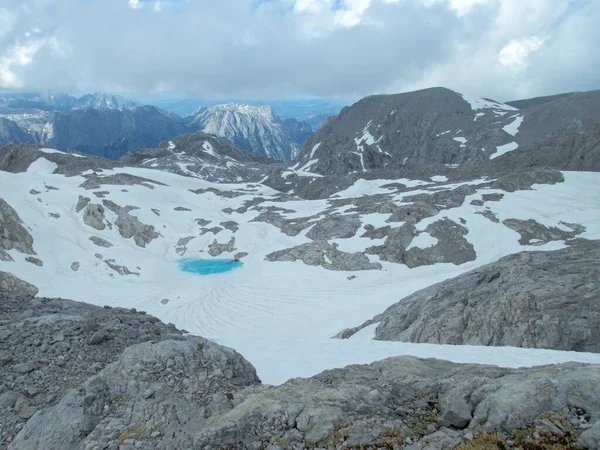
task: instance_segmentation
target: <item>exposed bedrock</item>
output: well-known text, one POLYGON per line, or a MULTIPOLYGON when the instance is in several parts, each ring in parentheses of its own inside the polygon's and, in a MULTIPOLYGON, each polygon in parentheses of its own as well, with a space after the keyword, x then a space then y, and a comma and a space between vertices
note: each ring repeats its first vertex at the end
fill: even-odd
POLYGON ((397 448, 428 449, 453 448, 485 433, 495 440, 529 449, 542 442, 554 442, 560 449, 577 442, 585 448, 595 448, 600 427, 600 366, 571 363, 527 369, 513 369, 404 357, 391 358, 368 365, 355 365, 323 372, 308 379, 293 379, 278 387, 262 386, 252 365, 233 350, 199 337, 185 336, 172 325, 163 325, 158 319, 133 309, 104 308, 66 300, 28 297, 18 290, 12 294, 0 293, 0 421, 0 442, 10 450, 65 449, 165 450, 175 448, 238 449, 369 448, 397 448))
POLYGON ((35 255, 36 253, 33 248, 33 238, 29 232, 25 227, 17 212, 4 200, 0 198, 0 260, 7 261, 13 261, 8 251, 14 249, 22 254, 35 255))
MULTIPOLYGON (((496 262, 421 290, 403 299, 372 320, 379 323, 375 333, 376 339, 425 343, 486 345, 493 346, 511 346, 594 352, 600 352, 600 242, 579 239, 571 242, 569 247, 556 251, 523 252, 505 257, 496 262)), ((343 337, 353 334, 346 332, 343 337)))

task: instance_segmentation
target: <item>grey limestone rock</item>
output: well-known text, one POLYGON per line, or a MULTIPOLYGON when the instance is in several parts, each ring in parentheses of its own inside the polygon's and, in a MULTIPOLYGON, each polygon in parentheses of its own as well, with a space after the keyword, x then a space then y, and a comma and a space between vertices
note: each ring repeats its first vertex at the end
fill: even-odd
POLYGON ((425 231, 438 240, 437 244, 424 249, 413 247, 406 251, 403 256, 404 261, 409 268, 440 263, 451 263, 458 265, 475 260, 476 254, 472 245, 463 237, 467 234, 468 230, 464 227, 447 218, 444 218, 429 225, 425 231))
POLYGON ((85 197, 80 195, 78 199, 78 201, 76 205, 76 212, 78 213, 83 209, 89 204, 91 200, 89 197, 85 197))
POLYGON ((139 272, 135 272, 131 271, 128 267, 121 265, 117 264, 115 260, 113 259, 108 259, 104 260, 104 262, 109 268, 118 273, 121 275, 135 275, 140 276, 139 272))
POLYGON ((108 248, 113 246, 113 244, 102 238, 95 236, 93 236, 88 239, 91 241, 96 245, 102 247, 108 248))
POLYGON ((572 239, 585 231, 585 227, 577 224, 569 224, 561 222, 562 225, 571 229, 571 231, 567 231, 556 227, 548 227, 539 223, 532 219, 528 220, 506 219, 502 223, 509 228, 517 232, 521 235, 519 242, 522 245, 542 245, 552 241, 572 239))
POLYGON ((306 235, 309 238, 315 240, 327 240, 339 238, 349 238, 353 237, 361 226, 361 222, 358 216, 338 215, 340 216, 329 216, 316 222, 306 235))
POLYGON ((86 181, 79 186, 88 190, 99 189, 103 186, 121 186, 128 185, 126 186, 140 185, 154 190, 154 185, 160 185, 164 186, 164 183, 142 177, 140 177, 126 173, 119 173, 112 175, 101 176, 95 173, 91 175, 84 175, 86 181))
POLYGON ((494 432, 509 433, 513 430, 529 426, 544 414, 564 411, 568 417, 572 408, 582 408, 594 419, 600 412, 600 402, 596 396, 586 397, 586 392, 593 390, 600 367, 574 364, 527 369, 502 369, 490 366, 460 365, 437 360, 422 360, 411 357, 394 357, 365 366, 353 366, 327 371, 308 379, 294 379, 280 386, 260 390, 249 388, 236 394, 237 401, 233 409, 211 417, 197 436, 199 446, 222 447, 236 443, 247 449, 255 446, 265 449, 282 441, 294 449, 316 446, 322 448, 372 447, 401 448, 409 442, 421 445, 413 448, 430 449, 454 448, 476 432, 494 432))
POLYGON ((196 238, 193 236, 189 236, 184 238, 180 238, 177 243, 175 249, 178 254, 182 256, 187 252, 187 244, 192 240, 196 238))
POLYGON ((234 233, 238 231, 239 229, 239 225, 237 222, 233 221, 224 221, 226 222, 221 222, 220 225, 224 228, 233 232, 234 233))
POLYGON ((43 266, 43 262, 41 259, 34 257, 29 256, 25 258, 25 262, 26 261, 37 266, 43 266))
POLYGON ((32 297, 36 296, 39 291, 39 289, 33 285, 22 280, 9 273, 0 271, 0 291, 6 293, 13 292, 22 293, 28 297, 32 297))
POLYGON ((143 343, 129 347, 101 372, 84 383, 81 388, 71 391, 55 406, 45 410, 31 418, 9 448, 14 449, 63 448, 83 449, 96 443, 124 442, 127 438, 134 442, 143 435, 147 438, 155 437, 143 448, 186 448, 194 443, 193 435, 204 426, 213 396, 224 397, 227 392, 233 392, 259 382, 254 368, 237 353, 201 338, 189 338, 185 340, 165 340, 155 343, 143 343), (172 370, 166 372, 162 369, 171 362, 172 370), (105 412, 107 408, 114 411, 108 417, 105 412), (139 430, 148 430, 145 434, 139 430))
MULTIPOLYGON (((181 333, 172 326, 165 325, 152 316, 120 308, 104 309, 100 307, 64 300, 44 298, 33 298, 28 286, 20 286, 11 293, 0 288, 0 335, 0 354, 9 353, 12 358, 0 368, 0 406, 18 403, 18 409, 0 407, 0 445, 5 449, 25 422, 19 417, 22 407, 39 410, 36 415, 48 413, 47 419, 52 419, 51 409, 72 389, 76 389, 109 364, 119 358, 125 348, 135 344, 146 342, 150 344, 166 339, 181 339, 181 333), (96 333, 109 335, 110 339, 94 346, 90 341, 96 333), (8 384, 14 387, 6 391, 8 384)), ((93 415, 96 403, 90 398, 73 409, 73 424, 79 423, 79 415, 93 415)), ((61 435, 68 440, 71 435, 71 427, 66 420, 65 427, 54 421, 55 428, 49 435, 61 435)), ((78 448, 55 444, 46 446, 42 444, 39 448, 78 448)), ((13 444, 13 448, 21 449, 20 444, 13 444)), ((100 396, 95 390, 92 395, 100 396)), ((109 438, 102 445, 109 443, 109 438)))
POLYGON ((226 243, 220 243, 215 239, 212 244, 208 245, 208 251, 209 255, 215 257, 220 255, 225 252, 230 253, 236 251, 235 244, 235 237, 231 237, 231 239, 226 243))
POLYGON ((85 224, 95 229, 100 231, 106 229, 105 218, 105 211, 103 206, 99 204, 92 203, 88 203, 84 210, 83 220, 85 224))
POLYGON ((76 272, 78 271, 80 267, 80 263, 76 261, 71 264, 71 269, 76 272))
POLYGON ((141 247, 144 247, 152 241, 160 236, 155 230, 154 226, 143 224, 137 217, 130 215, 125 209, 121 210, 115 223, 122 237, 128 239, 133 237, 136 244, 141 247))
POLYGON ((313 241, 295 247, 274 252, 266 256, 266 260, 273 262, 276 261, 295 261, 299 260, 308 265, 315 266, 321 266, 330 270, 350 271, 367 270, 379 270, 382 266, 378 263, 371 262, 367 256, 362 253, 349 253, 340 251, 334 246, 325 241, 313 241))
POLYGON ((6 251, 14 249, 23 254, 34 255, 36 254, 33 248, 33 239, 31 235, 24 225, 16 211, 4 200, 0 198, 0 259, 7 261, 13 260, 6 251))
POLYGON ((594 352, 600 352, 600 284, 596 282, 600 268, 600 241, 577 240, 565 249, 548 252, 525 252, 505 257, 496 262, 412 294, 386 310, 379 318, 379 324, 376 330, 376 339, 428 343, 514 346, 594 352))

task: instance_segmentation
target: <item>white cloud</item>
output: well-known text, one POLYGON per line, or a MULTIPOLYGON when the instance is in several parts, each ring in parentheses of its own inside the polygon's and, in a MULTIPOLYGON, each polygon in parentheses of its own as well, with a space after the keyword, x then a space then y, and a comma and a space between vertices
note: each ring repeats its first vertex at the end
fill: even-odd
POLYGON ((524 70, 529 64, 529 57, 531 53, 538 50, 543 46, 545 39, 537 36, 532 36, 517 40, 512 40, 505 46, 501 50, 498 55, 498 60, 502 65, 511 70, 518 72, 524 70))
POLYGON ((257 4, 256 0, 104 0, 100 2, 82 2, 78 0, 35 0, 35 8, 18 0, 2 0, 0 11, 0 88, 75 90, 115 90, 126 93, 169 92, 192 95, 235 98, 278 97, 302 95, 355 97, 439 85, 476 95, 506 99, 578 89, 600 88, 597 69, 600 65, 600 30, 600 3, 596 0, 461 0, 269 0, 257 4))
POLYGON ((128 0, 128 4, 131 9, 139 9, 143 6, 140 0, 128 0))
MULTIPOLYGON (((428 7, 432 7, 440 4, 444 5, 449 8, 455 12, 457 16, 461 17, 466 15, 477 6, 486 4, 490 2, 490 0, 421 0, 424 5, 428 7)), ((395 1, 393 0, 387 0, 390 1, 395 1)))

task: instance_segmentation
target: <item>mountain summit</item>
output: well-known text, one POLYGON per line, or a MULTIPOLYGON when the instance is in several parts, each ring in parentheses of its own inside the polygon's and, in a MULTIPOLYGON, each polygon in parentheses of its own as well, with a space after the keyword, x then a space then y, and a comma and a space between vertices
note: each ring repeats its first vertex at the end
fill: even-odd
POLYGON ((268 105, 258 105, 224 104, 207 108, 199 107, 189 119, 189 126, 201 132, 212 134, 229 139, 234 145, 251 153, 268 156, 277 160, 288 161, 294 158, 300 150, 304 142, 313 131, 308 124, 291 118, 282 120, 268 105))
POLYGON ((363 173, 381 169, 392 170, 397 169, 414 170, 431 164, 445 164, 453 166, 484 162, 538 141, 559 130, 574 130, 595 122, 600 113, 600 90, 557 97, 544 102, 529 101, 512 103, 523 109, 489 99, 474 98, 443 88, 438 87, 413 92, 391 95, 380 95, 367 97, 347 108, 308 139, 298 160, 299 166, 321 175, 336 174, 363 173))

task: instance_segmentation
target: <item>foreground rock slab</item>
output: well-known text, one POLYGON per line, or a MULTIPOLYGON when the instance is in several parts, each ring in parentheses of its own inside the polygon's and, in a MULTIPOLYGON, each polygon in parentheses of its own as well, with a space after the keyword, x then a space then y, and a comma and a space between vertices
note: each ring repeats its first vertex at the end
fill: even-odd
MULTIPOLYGON (((381 340, 427 343, 509 346, 592 352, 600 352, 600 241, 578 239, 570 242, 567 248, 555 251, 523 252, 505 257, 496 262, 421 290, 403 299, 363 325, 379 322, 375 332, 375 338, 381 340)), ((339 337, 348 337, 362 327, 340 333, 339 337)))

